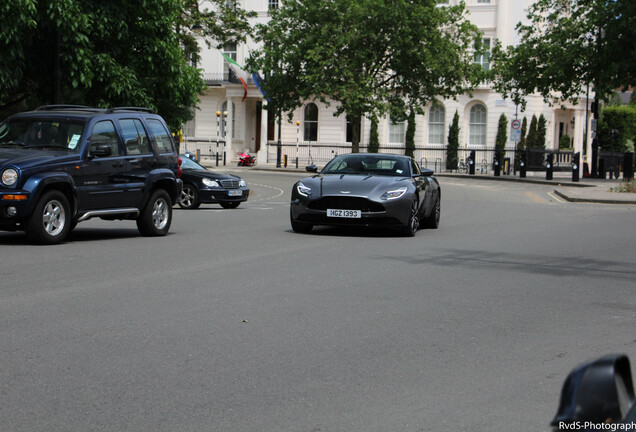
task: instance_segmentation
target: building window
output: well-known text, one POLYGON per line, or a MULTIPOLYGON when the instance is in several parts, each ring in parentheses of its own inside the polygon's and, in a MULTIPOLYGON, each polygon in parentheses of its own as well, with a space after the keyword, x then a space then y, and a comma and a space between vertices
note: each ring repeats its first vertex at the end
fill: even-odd
POLYGON ((312 103, 306 105, 304 111, 304 141, 317 141, 318 123, 318 108, 316 104, 312 103))
POLYGON ((405 121, 394 123, 389 117, 389 143, 400 144, 405 144, 405 121))
POLYGON ((278 9, 279 7, 279 0, 269 0, 268 3, 268 8, 269 10, 274 9, 278 9))
MULTIPOLYGON (((237 60, 237 43, 225 43, 223 53, 235 61, 237 60)), ((230 69, 229 64, 227 60, 223 59, 223 81, 229 81, 230 77, 230 69)))
POLYGON ((477 3, 480 4, 490 4, 490 0, 477 0, 477 3))
POLYGON ((482 53, 475 56, 475 63, 481 65, 484 70, 489 70, 490 64, 490 56, 491 38, 484 38, 482 41, 481 51, 483 51, 482 53))
POLYGON ((475 145, 486 146, 486 141, 487 112, 486 109, 482 104, 476 104, 471 108, 469 117, 470 121, 469 126, 469 145, 475 145))
MULTIPOLYGON (((227 123, 226 113, 228 110, 228 101, 224 102, 221 110, 220 123, 221 132, 221 136, 224 140, 226 137, 226 121, 227 123)), ((235 106, 236 105, 232 104, 232 136, 235 137, 235 117, 236 119, 235 110, 235 106)))
POLYGON ((442 105, 438 105, 434 105, 429 112, 429 123, 428 144, 438 144, 443 145, 444 143, 445 109, 442 105))

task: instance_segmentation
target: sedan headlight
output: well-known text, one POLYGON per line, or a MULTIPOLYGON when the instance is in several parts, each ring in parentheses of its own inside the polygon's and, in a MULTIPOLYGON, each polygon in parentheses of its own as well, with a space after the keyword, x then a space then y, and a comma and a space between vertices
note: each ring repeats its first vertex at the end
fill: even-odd
POLYGON ((218 182, 207 178, 203 178, 202 181, 205 186, 210 187, 220 187, 219 183, 218 182))
POLYGON ((242 179, 240 179, 239 184, 240 187, 247 187, 247 183, 242 179))
POLYGON ((15 184, 17 182, 18 176, 18 175, 16 170, 12 168, 8 168, 2 172, 2 183, 7 186, 11 186, 15 184))
POLYGON ((306 186, 301 182, 300 181, 297 185, 297 190, 300 195, 307 197, 311 195, 311 188, 310 188, 306 186))
POLYGON ((400 197, 407 191, 407 187, 405 186, 398 189, 385 192, 381 197, 381 199, 388 200, 395 199, 400 197))

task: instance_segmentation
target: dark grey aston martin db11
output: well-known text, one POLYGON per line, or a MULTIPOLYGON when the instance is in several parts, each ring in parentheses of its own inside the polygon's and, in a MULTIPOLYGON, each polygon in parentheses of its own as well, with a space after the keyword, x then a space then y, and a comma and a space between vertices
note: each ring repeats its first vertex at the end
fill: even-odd
POLYGON ((336 156, 318 174, 316 166, 307 167, 308 171, 317 172, 313 176, 302 179, 293 186, 291 199, 290 214, 291 226, 294 231, 307 233, 316 225, 349 225, 397 227, 407 236, 413 236, 419 227, 437 228, 440 220, 441 188, 431 169, 423 169, 410 157, 397 155, 356 153, 336 156))

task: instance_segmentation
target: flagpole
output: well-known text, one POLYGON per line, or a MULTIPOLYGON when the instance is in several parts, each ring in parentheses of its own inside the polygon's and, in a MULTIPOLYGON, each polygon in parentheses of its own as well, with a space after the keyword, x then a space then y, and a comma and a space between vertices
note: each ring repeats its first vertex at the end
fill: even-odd
POLYGON ((281 167, 281 155, 282 151, 281 134, 281 126, 282 112, 279 108, 278 117, 278 131, 277 152, 277 156, 276 167, 279 168, 281 167))

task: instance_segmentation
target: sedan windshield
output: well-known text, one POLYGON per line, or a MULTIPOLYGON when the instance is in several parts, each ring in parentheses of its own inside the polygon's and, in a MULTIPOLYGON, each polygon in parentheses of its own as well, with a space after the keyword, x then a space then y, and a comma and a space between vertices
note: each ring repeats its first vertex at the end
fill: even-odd
POLYGON ((409 174, 407 160, 389 155, 377 155, 361 154, 359 155, 347 155, 339 156, 330 161, 321 172, 323 174, 352 174, 375 175, 404 176, 409 174))
POLYGON ((187 156, 183 155, 182 157, 181 155, 182 161, 182 169, 185 170, 206 170, 206 168, 205 168, 189 158, 187 156))
POLYGON ((28 148, 42 148, 75 152, 79 152, 80 148, 80 144, 84 129, 84 123, 79 121, 51 119, 41 119, 22 118, 18 119, 10 119, 0 124, 0 146, 16 146, 28 148))

